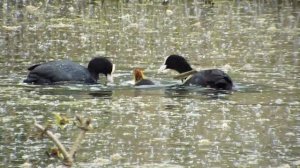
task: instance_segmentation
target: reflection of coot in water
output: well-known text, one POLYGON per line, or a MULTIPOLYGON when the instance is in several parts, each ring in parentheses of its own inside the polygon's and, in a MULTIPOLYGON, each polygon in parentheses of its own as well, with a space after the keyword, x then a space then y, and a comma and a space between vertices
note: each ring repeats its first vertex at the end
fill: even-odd
POLYGON ((185 80, 183 84, 184 85, 194 85, 198 86, 207 87, 224 90, 231 90, 233 86, 233 83, 231 79, 226 73, 221 70, 217 69, 213 69, 198 71, 193 70, 190 65, 186 60, 184 57, 177 55, 171 55, 166 58, 166 59, 163 65, 161 66, 159 70, 162 71, 165 69, 171 69, 181 73, 193 72, 193 74, 189 75, 185 80))
POLYGON ((106 90, 104 91, 94 91, 89 93, 89 95, 93 96, 94 97, 108 98, 109 100, 112 96, 113 92, 110 90, 106 90))
POLYGON ((203 97, 203 100, 210 99, 227 99, 227 95, 231 94, 231 91, 223 90, 210 89, 206 88, 201 88, 194 86, 190 86, 174 85, 176 86, 167 87, 165 90, 165 95, 168 97, 199 97, 199 96, 203 97))
POLYGON ((107 58, 101 57, 94 57, 89 63, 87 69, 83 66, 68 60, 64 60, 47 62, 42 64, 37 64, 30 67, 27 69, 30 71, 27 77, 24 81, 25 83, 40 84, 53 84, 63 82, 78 83, 95 84, 99 78, 99 73, 104 74, 109 82, 113 82, 112 74, 114 70, 114 66, 107 58))

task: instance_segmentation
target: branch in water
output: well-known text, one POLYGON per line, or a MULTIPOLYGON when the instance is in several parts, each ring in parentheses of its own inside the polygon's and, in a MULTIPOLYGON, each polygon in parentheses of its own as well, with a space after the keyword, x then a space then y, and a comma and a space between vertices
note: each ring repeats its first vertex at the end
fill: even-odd
POLYGON ((80 132, 76 140, 71 149, 70 154, 71 156, 75 156, 73 155, 75 154, 77 150, 80 145, 80 144, 85 136, 85 133, 91 129, 90 126, 91 128, 90 123, 91 125, 91 119, 85 119, 87 120, 82 119, 82 117, 76 115, 76 119, 77 119, 79 123, 78 128, 80 128, 80 132))
POLYGON ((59 140, 52 132, 46 129, 41 125, 36 122, 34 124, 36 128, 37 128, 42 131, 52 140, 59 149, 63 155, 64 157, 64 161, 66 165, 72 164, 73 160, 71 156, 73 155, 69 155, 69 154, 62 143, 59 140))
POLYGON ((190 70, 192 71, 185 72, 180 74, 173 77, 175 79, 184 79, 188 77, 190 75, 197 73, 197 71, 195 70, 190 70))
POLYGON ((74 155, 76 152, 85 136, 86 132, 90 130, 91 128, 91 119, 83 119, 82 117, 78 116, 76 116, 76 118, 78 122, 78 128, 80 128, 80 132, 75 141, 70 151, 68 152, 64 146, 54 134, 50 131, 49 131, 47 127, 46 128, 39 124, 35 122, 34 124, 36 128, 37 128, 40 130, 49 137, 50 140, 52 140, 61 152, 64 157, 64 164, 68 166, 71 166, 73 163, 73 159, 74 155))

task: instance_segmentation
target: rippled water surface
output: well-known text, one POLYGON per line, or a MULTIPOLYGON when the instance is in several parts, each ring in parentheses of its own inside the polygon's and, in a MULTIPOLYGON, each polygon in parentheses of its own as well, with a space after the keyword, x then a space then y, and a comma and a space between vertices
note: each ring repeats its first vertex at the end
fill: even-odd
MULTIPOLYGON (((45 167, 49 165, 60 165, 60 161, 48 158, 45 152, 54 145, 47 139, 39 139, 33 126, 34 119, 42 124, 50 123, 54 120, 53 113, 60 113, 72 119, 77 114, 92 118, 93 128, 86 136, 82 146, 76 155, 76 166, 81 167, 268 167, 296 167, 300 165, 300 76, 300 5, 295 1, 215 1, 213 5, 200 0, 173 1, 163 6, 160 1, 86 1, 82 0, 60 1, 56 0, 38 1, 0 0, 0 153, 0 167, 17 167, 27 162, 36 167, 45 167), (83 85, 33 86, 22 83, 27 74, 27 68, 33 64, 52 60, 69 59, 86 66, 95 54, 106 55, 117 65, 114 85, 105 85, 104 77, 101 77, 101 84, 87 86, 83 85), (195 69, 219 68, 224 70, 235 80, 236 90, 230 93, 217 93, 212 90, 194 87, 185 87, 175 86, 181 82, 173 79, 174 71, 157 75, 157 70, 167 56, 174 53, 184 55, 195 69), (132 87, 132 70, 136 67, 144 68, 146 76, 158 84, 154 87, 132 87)), ((79 132, 72 124, 63 131, 53 128, 53 132, 58 132, 63 143, 70 147, 79 132)))

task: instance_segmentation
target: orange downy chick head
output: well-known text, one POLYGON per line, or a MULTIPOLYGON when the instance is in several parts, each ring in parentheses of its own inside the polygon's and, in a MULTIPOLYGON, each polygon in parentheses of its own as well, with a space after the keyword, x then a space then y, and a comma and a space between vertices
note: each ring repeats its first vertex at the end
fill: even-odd
POLYGON ((144 77, 143 70, 140 68, 135 68, 133 72, 134 76, 134 78, 135 82, 139 81, 143 79, 144 79, 144 77))

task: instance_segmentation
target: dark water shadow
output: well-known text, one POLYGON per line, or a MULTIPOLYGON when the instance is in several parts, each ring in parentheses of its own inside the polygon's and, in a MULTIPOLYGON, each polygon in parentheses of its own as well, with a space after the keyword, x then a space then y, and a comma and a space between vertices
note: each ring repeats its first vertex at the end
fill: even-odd
POLYGON ((203 97, 200 99, 223 99, 227 100, 228 99, 228 95, 232 94, 235 91, 219 90, 214 89, 195 86, 187 86, 179 85, 176 85, 168 87, 165 90, 165 96, 170 97, 189 97, 193 98, 201 96, 203 97))
POLYGON ((90 95, 94 97, 98 97, 100 98, 111 99, 112 98, 113 92, 112 90, 98 90, 100 91, 95 91, 89 92, 89 96, 90 95))
POLYGON ((231 90, 219 90, 197 86, 192 86, 174 85, 166 87, 165 88, 165 96, 170 97, 189 97, 193 98, 197 97, 202 96, 201 99, 217 99, 228 100, 230 96, 236 92, 245 93, 255 93, 268 92, 272 92, 276 90, 276 89, 270 86, 252 83, 235 83, 234 88, 231 90))
POLYGON ((159 96, 164 93, 162 91, 165 86, 153 85, 151 86, 135 86, 133 87, 134 91, 134 96, 136 97, 141 96, 145 96, 145 95, 149 96, 151 95, 155 96, 159 96))
POLYGON ((97 84, 93 85, 75 84, 71 84, 51 85, 34 85, 22 84, 22 86, 26 92, 30 93, 34 92, 35 94, 42 95, 48 95, 59 96, 63 95, 66 96, 74 96, 78 97, 86 95, 91 95, 89 96, 96 97, 111 98, 113 94, 112 90, 113 90, 111 87, 97 84))
POLYGON ((57 96, 61 95, 68 96, 75 96, 77 97, 87 95, 94 97, 110 99, 113 95, 113 92, 116 91, 122 90, 123 93, 130 92, 134 92, 133 96, 140 96, 151 95, 155 96, 178 97, 199 98, 205 100, 217 99, 228 100, 230 96, 236 92, 245 93, 250 93, 271 92, 275 89, 266 85, 260 85, 252 83, 236 83, 234 89, 229 91, 227 90, 218 90, 210 88, 206 88, 197 86, 185 86, 178 84, 162 84, 139 86, 116 86, 118 85, 110 86, 106 86, 98 84, 93 85, 75 84, 49 85, 34 85, 22 84, 17 87, 22 87, 26 92, 31 93, 42 95, 53 95, 57 96))

